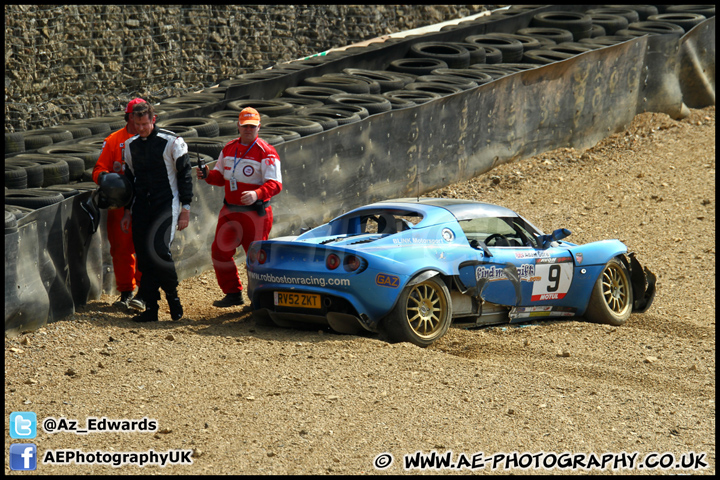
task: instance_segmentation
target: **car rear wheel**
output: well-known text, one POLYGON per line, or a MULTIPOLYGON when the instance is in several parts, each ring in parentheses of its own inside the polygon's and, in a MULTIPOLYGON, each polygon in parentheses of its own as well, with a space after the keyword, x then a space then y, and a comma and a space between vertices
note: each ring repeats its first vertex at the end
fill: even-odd
POLYGON ((401 294, 397 304, 393 310, 384 320, 386 333, 391 342, 409 342, 422 347, 428 346, 445 334, 452 320, 452 304, 448 288, 440 278, 432 277, 422 282, 406 287, 401 294))
POLYGON ((594 322, 619 326, 624 324, 631 315, 633 303, 633 292, 629 273, 624 264, 614 257, 605 266, 593 289, 585 317, 594 322))

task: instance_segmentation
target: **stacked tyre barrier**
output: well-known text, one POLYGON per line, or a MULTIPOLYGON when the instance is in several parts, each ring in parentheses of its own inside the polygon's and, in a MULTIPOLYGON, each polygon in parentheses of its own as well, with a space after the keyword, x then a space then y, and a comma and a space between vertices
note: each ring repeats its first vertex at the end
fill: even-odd
MULTIPOLYGON (((679 118, 690 108, 714 105, 715 7, 587 7, 567 5, 508 9, 428 33, 379 41, 219 81, 218 85, 193 94, 165 99, 156 106, 158 126, 184 137, 194 166, 200 158, 212 167, 223 146, 237 135, 238 112, 249 105, 261 112, 260 136, 276 147, 282 161, 283 191, 272 200, 276 219, 271 236, 292 235, 360 205, 391 197, 414 196, 490 170, 495 166, 561 147, 587 148, 627 125, 636 114, 651 110, 679 118)), ((34 132, 6 133, 6 332, 36 327, 74 312, 74 307, 115 289, 104 221, 96 235, 80 204, 95 187, 90 176, 107 134, 125 125, 121 111, 105 117, 86 119, 34 132)), ((187 278, 211 267, 210 246, 224 190, 196 181, 190 227, 178 233, 172 249, 180 278, 187 278)))

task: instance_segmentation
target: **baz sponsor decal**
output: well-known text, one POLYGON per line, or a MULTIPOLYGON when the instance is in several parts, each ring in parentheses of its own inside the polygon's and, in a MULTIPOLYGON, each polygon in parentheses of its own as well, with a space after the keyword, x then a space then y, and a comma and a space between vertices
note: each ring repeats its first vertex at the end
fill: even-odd
POLYGON ((399 286, 400 280, 398 276, 380 273, 376 276, 376 284, 380 286, 388 287, 392 288, 396 288, 399 286))

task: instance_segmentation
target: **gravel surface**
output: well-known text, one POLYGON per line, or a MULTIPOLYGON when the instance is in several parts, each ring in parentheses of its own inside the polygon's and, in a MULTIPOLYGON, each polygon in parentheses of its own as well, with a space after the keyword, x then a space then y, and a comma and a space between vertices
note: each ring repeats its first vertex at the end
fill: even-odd
MULTIPOLYGON (((573 233, 569 240, 578 243, 618 237, 658 276, 656 300, 648 313, 634 314, 622 328, 588 323, 579 319, 467 330, 454 329, 426 350, 407 344, 390 344, 375 335, 351 336, 316 330, 285 329, 256 326, 247 307, 216 309, 211 301, 223 297, 211 270, 182 282, 179 290, 186 318, 172 323, 165 305, 158 324, 136 324, 111 304, 117 299, 108 295, 79 309, 76 315, 5 341, 5 393, 6 443, 36 443, 41 460, 50 450, 75 449, 87 452, 133 452, 191 450, 193 464, 164 466, 38 465, 37 474, 351 474, 404 473, 404 455, 452 452, 453 461, 482 452, 485 459, 498 452, 541 453, 638 453, 638 463, 652 453, 672 453, 677 461, 695 456, 708 465, 695 473, 715 474, 715 108, 709 106, 680 121, 656 113, 640 114, 628 128, 585 151, 560 149, 497 168, 481 176, 427 195, 477 199, 511 207, 545 231, 567 226, 573 233), (37 439, 26 441, 9 439, 9 415, 16 411, 34 411, 40 423, 48 417, 78 420, 81 428, 92 418, 157 420, 157 431, 75 434, 38 432, 37 439), (386 470, 376 470, 374 462, 388 461, 383 452, 395 458, 386 470)), ((578 473, 559 469, 515 470, 510 473, 578 473)), ((670 469, 656 473, 691 473, 690 469, 670 469)), ((605 473, 634 473, 609 466, 605 473)), ((478 473, 494 473, 490 462, 478 473)), ((439 469, 429 473, 451 473, 459 470, 439 469)), ((6 456, 5 473, 12 473, 6 456)))

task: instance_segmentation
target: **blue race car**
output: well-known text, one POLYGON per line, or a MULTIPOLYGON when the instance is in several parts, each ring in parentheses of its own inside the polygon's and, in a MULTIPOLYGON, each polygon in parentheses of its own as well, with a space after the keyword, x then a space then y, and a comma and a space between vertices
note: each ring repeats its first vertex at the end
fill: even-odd
POLYGON ((248 289, 254 317, 262 323, 289 327, 299 323, 328 325, 340 333, 384 332, 389 340, 427 346, 444 335, 451 324, 462 327, 529 321, 541 318, 582 316, 591 321, 619 326, 625 323, 632 312, 645 312, 651 305, 655 292, 655 275, 641 265, 623 243, 613 239, 578 245, 562 240, 572 232, 560 228, 548 236, 512 210, 491 204, 453 199, 421 198, 388 200, 357 208, 300 235, 252 243, 248 253, 248 289))

